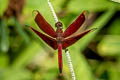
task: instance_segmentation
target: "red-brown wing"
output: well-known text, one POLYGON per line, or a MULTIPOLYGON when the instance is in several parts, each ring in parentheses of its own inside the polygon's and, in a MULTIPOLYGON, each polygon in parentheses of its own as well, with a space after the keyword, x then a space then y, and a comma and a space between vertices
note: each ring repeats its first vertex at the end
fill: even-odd
POLYGON ((37 11, 37 14, 35 18, 35 22, 36 22, 40 29, 50 36, 51 36, 55 38, 56 37, 56 33, 49 23, 45 20, 43 16, 38 12, 40 11, 37 11))
POLYGON ((31 27, 32 30, 42 39, 50 46, 54 49, 56 50, 57 48, 57 41, 54 39, 47 36, 43 34, 31 27))
POLYGON ((88 33, 96 29, 96 28, 88 30, 87 30, 82 33, 79 34, 70 38, 66 39, 63 41, 63 46, 62 44, 63 49, 65 49, 70 46, 76 42, 82 37, 86 35, 88 33))
POLYGON ((85 20, 85 12, 82 12, 78 18, 70 25, 69 26, 65 31, 63 35, 64 38, 69 36, 77 31, 81 26, 83 24, 85 20))

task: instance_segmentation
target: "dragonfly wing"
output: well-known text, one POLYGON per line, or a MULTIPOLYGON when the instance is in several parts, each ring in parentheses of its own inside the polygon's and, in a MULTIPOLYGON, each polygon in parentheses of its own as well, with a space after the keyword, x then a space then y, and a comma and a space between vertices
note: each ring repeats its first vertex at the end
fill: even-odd
POLYGON ((32 30, 42 39, 50 46, 54 49, 56 50, 57 48, 57 41, 56 40, 45 35, 31 27, 32 30))
POLYGON ((81 26, 84 22, 85 20, 85 12, 86 11, 82 12, 78 18, 70 25, 69 26, 65 31, 63 35, 64 38, 69 36, 77 31, 81 26))
POLYGON ((35 18, 35 22, 36 22, 40 29, 50 36, 51 36, 55 38, 56 37, 56 33, 49 23, 45 20, 43 16, 38 12, 40 11, 37 11, 37 14, 35 18))
POLYGON ((96 28, 88 30, 87 30, 77 35, 67 39, 66 38, 63 42, 63 46, 62 44, 63 48, 64 49, 65 49, 73 44, 77 41, 82 37, 86 35, 88 33, 96 29, 96 28))

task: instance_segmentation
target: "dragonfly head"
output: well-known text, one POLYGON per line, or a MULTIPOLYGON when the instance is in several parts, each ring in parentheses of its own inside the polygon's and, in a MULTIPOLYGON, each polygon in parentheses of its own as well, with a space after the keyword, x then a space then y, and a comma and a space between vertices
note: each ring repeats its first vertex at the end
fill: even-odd
POLYGON ((62 28, 60 29, 64 28, 61 26, 63 26, 61 22, 58 22, 54 25, 58 28, 62 28))

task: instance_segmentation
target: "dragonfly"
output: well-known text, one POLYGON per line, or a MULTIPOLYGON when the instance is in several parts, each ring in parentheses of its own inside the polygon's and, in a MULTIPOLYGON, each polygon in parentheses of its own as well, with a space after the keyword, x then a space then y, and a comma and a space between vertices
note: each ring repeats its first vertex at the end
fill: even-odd
POLYGON ((63 50, 70 46, 76 42, 81 38, 90 32, 94 30, 95 30, 95 28, 87 30, 84 31, 74 36, 70 37, 68 36, 70 36, 76 32, 82 25, 84 22, 86 18, 85 15, 85 11, 84 11, 78 16, 76 20, 71 23, 73 24, 70 24, 68 28, 63 32, 63 24, 59 21, 55 23, 56 29, 57 27, 56 32, 51 26, 45 19, 38 10, 37 13, 35 17, 35 21, 36 23, 39 27, 45 34, 42 33, 35 29, 31 27, 30 27, 32 30, 34 32, 46 43, 55 50, 58 49, 58 60, 59 72, 62 73, 63 64, 62 59, 62 48, 63 50))

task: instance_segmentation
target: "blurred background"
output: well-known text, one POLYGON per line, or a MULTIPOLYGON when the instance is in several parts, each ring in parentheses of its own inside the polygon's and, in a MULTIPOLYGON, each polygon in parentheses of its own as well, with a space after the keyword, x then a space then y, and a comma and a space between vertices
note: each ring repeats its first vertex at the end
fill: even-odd
MULTIPOLYGON (((57 53, 57 49, 56 51, 51 48, 34 33, 31 31, 27 25, 31 26, 40 31, 41 31, 36 24, 34 20, 35 15, 32 10, 39 10, 40 12, 44 17, 52 26, 55 30, 55 22, 51 12, 48 5, 47 0, 0 0, 0 80, 72 80, 68 66, 67 61, 64 50, 63 53, 63 76, 59 77, 57 53)), ((85 29, 94 28, 98 28, 97 30, 92 32, 85 36, 81 39, 75 44, 68 48, 70 52, 71 57, 75 72, 76 78, 78 80, 120 80, 120 3, 113 2, 109 0, 51 0, 51 2, 59 19, 64 25, 64 30, 71 24, 73 20, 75 20, 77 16, 79 16, 82 11, 87 10, 88 12, 86 21, 83 26, 76 34, 81 32, 85 29)))

